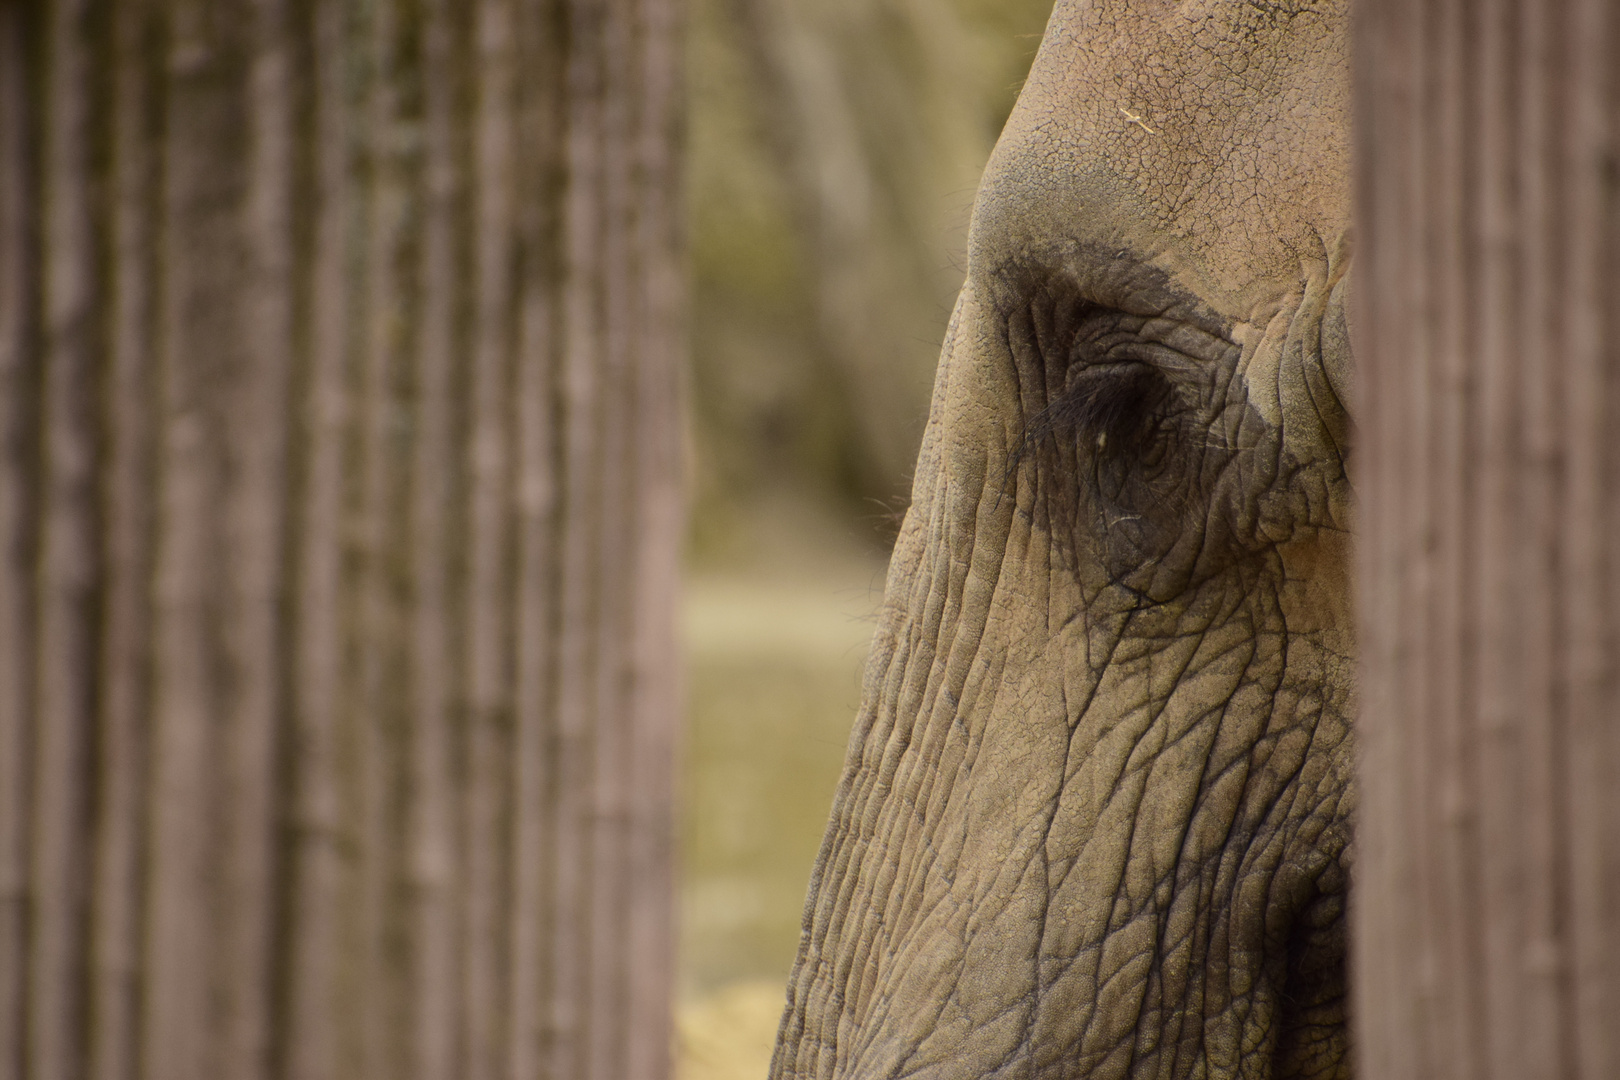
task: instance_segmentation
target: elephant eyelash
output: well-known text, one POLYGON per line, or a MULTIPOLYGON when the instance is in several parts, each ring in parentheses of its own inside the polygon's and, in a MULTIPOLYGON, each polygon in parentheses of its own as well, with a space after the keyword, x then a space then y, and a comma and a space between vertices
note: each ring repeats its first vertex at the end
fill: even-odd
POLYGON ((1142 521, 1144 516, 1127 508, 1138 499, 1126 491, 1150 491, 1160 513, 1182 514, 1187 499, 1171 457, 1177 450, 1177 395, 1171 379, 1151 363, 1134 359, 1088 363, 1079 360, 1066 374, 1063 393, 1027 421, 1022 437, 1008 459, 1005 483, 1010 483, 1026 457, 1034 462, 1051 516, 1070 523, 1060 540, 1067 549, 1085 528, 1088 505, 1101 516, 1094 523, 1109 533, 1122 522, 1142 521))
POLYGON ((1023 441, 1025 449, 1046 439, 1068 435, 1098 459, 1137 458, 1150 446, 1161 427, 1174 392, 1166 377, 1146 362, 1126 361, 1117 363, 1085 364, 1071 370, 1062 396, 1028 421, 1023 441))
POLYGON ((1174 381, 1156 361, 1165 349, 1136 335, 1147 319, 1084 302, 1072 308, 1053 337, 1036 332, 1026 338, 1038 354, 1060 354, 1065 360, 1054 373, 1063 380, 1062 389, 1048 397, 1044 408, 1027 417, 1021 436, 1008 458, 1006 480, 1010 480, 1025 459, 1033 457, 1046 472, 1061 458, 1090 472, 1089 481, 1100 490, 1118 486, 1122 471, 1157 470, 1170 448, 1168 424, 1178 401, 1174 381))

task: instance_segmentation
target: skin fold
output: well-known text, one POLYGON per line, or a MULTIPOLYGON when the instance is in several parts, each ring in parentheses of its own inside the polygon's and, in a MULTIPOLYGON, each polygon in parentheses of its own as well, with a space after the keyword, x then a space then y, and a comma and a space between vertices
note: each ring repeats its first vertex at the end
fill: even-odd
POLYGON ((967 278, 944 347, 910 510, 895 551, 856 732, 815 874, 772 1073, 773 1078, 1236 1078, 1348 1076, 1344 930, 1351 847, 1354 661, 1348 554, 1348 13, 1343 3, 1059 1, 1028 82, 984 177, 972 224, 967 278))

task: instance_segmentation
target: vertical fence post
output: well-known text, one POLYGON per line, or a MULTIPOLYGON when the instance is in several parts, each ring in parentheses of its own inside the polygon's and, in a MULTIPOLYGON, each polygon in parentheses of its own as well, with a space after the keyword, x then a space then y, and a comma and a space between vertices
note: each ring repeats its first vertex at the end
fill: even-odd
POLYGON ((1362 232, 1355 341, 1360 383, 1355 476, 1361 503, 1362 759, 1354 933, 1358 1070, 1363 1079, 1607 1078, 1620 1075, 1620 566, 1620 70, 1620 10, 1601 0, 1362 0, 1358 13, 1358 194, 1362 232))
POLYGON ((670 1064, 672 754, 677 713, 673 629, 680 514, 679 0, 0 0, 0 1080, 664 1079, 670 1064))

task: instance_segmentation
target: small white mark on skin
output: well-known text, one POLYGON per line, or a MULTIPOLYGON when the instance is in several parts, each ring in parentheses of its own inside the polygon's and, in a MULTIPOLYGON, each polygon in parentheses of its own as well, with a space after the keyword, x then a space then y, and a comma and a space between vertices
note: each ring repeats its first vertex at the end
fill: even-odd
POLYGON ((1158 132, 1147 124, 1140 115, 1134 114, 1122 106, 1118 106, 1119 111, 1129 122, 1140 126, 1143 130, 1149 134, 1157 134, 1158 132))

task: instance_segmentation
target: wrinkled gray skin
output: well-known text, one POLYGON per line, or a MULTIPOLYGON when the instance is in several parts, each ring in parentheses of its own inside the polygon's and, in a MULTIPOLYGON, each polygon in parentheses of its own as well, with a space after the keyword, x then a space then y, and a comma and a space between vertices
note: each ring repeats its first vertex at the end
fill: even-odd
POLYGON ((1343 3, 1059 1, 1030 79, 989 166, 974 214, 967 281, 947 337, 910 511, 895 553, 857 731, 814 880, 772 1076, 780 1078, 1347 1077, 1344 908, 1349 873, 1354 645, 1349 607, 1346 457, 1348 145, 1347 12, 1343 3))

